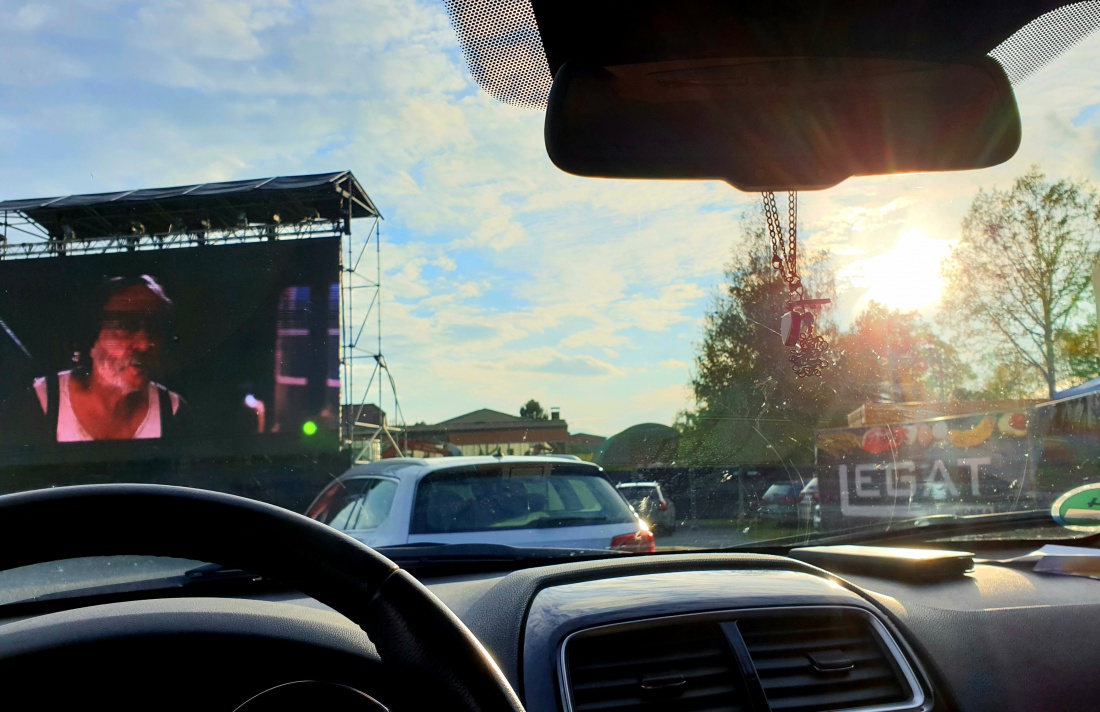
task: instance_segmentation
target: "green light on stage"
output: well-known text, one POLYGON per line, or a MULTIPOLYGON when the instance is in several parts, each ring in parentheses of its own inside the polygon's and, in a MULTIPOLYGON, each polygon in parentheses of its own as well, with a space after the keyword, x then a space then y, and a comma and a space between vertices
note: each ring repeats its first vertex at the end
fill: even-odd
POLYGON ((318 430, 318 426, 314 421, 310 420, 303 423, 302 427, 302 431, 304 435, 309 436, 316 434, 318 430))

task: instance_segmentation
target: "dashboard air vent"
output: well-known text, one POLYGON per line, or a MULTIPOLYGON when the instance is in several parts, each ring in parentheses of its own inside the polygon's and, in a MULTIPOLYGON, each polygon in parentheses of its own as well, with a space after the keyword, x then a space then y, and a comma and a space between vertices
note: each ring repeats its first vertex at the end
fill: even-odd
POLYGON ((912 693, 893 655, 869 620, 857 614, 834 609, 817 613, 804 612, 739 619, 736 626, 743 638, 772 712, 818 712, 905 703, 911 698, 912 693))
POLYGON ((595 629, 573 637, 565 646, 566 665, 574 712, 737 712, 749 709, 742 678, 730 644, 716 621, 681 623, 651 623, 639 626, 602 631, 595 629))

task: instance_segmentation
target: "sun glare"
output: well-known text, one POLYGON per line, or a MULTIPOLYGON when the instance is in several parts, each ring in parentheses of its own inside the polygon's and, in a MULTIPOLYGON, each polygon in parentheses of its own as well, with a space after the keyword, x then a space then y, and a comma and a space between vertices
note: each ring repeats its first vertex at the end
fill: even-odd
POLYGON ((865 303, 872 300, 890 308, 906 311, 922 309, 938 302, 942 291, 941 263, 950 252, 950 243, 929 237, 918 228, 908 227, 902 230, 894 247, 886 252, 852 264, 850 270, 853 286, 866 290, 861 302, 865 303))

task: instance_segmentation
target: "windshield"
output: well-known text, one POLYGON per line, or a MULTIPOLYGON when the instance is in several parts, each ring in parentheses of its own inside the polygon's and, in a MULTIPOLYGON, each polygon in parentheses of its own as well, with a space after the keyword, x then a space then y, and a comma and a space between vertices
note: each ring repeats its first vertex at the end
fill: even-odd
MULTIPOLYGON (((805 297, 830 301, 813 307, 815 333, 829 344, 821 374, 798 378, 781 337, 789 298, 761 197, 719 182, 588 180, 555 169, 543 147, 543 111, 499 102, 477 85, 443 2, 369 1, 351 13, 336 1, 80 3, 66 9, 22 4, 1 29, 0 132, 7 168, 0 175, 0 488, 7 492, 80 483, 137 482, 180 484, 243 495, 305 513, 376 548, 459 542, 563 548, 650 550, 739 547, 793 535, 805 541, 941 518, 1052 510, 1065 492, 1100 479, 1100 350, 1097 320, 1100 244, 1100 35, 1092 33, 1014 84, 1024 137, 1012 160, 985 170, 857 178, 797 196, 797 246, 805 297)), ((774 196, 783 226, 790 218, 787 194, 774 196)), ((1086 498, 1059 521, 1090 514, 1086 498)), ((1081 536, 1050 518, 1058 537, 1081 536)))

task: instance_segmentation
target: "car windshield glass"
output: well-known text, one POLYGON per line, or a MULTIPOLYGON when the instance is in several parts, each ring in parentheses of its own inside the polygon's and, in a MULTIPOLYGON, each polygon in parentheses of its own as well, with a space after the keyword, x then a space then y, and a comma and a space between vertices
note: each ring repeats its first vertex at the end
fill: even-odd
POLYGON ((788 498, 792 496, 796 493, 797 489, 794 485, 773 485, 765 491, 763 498, 767 499, 788 498))
POLYGON ((1083 537, 1100 529, 1100 491, 1076 490, 1097 481, 1100 458, 1100 83, 1100 33, 1083 32, 1074 44, 1024 29, 1036 62, 1020 63, 1000 50, 1021 116, 1022 143, 1011 159, 984 169, 850 178, 830 188, 773 195, 776 205, 720 181, 589 179, 560 171, 546 154, 544 108, 552 77, 536 28, 483 28, 488 44, 479 55, 448 10, 477 2, 242 0, 235 2, 16 3, 0 26, 0 147, 0 493, 111 482, 183 485, 248 497, 308 515, 373 547, 475 544, 649 552, 745 547, 780 538, 811 542, 959 519, 1000 538, 1083 537), (795 312, 806 335, 825 339, 820 373, 795 373, 809 346, 783 343, 795 312), (793 216, 802 296, 829 302, 797 305, 782 269, 791 252, 778 243, 793 216), (486 77, 503 66, 505 88, 486 77))
POLYGON ((633 504, 637 504, 650 497, 656 497, 658 494, 657 489, 653 487, 621 487, 620 490, 629 502, 633 504))
POLYGON ((336 484, 331 488, 323 504, 315 509, 312 514, 317 520, 341 530, 354 530, 375 528, 382 524, 389 515, 397 488, 397 483, 391 480, 375 478, 359 478, 336 484))
POLYGON ((581 473, 555 467, 522 467, 445 470, 428 475, 417 486, 410 533, 415 534, 442 534, 458 532, 486 532, 557 527, 604 526, 608 524, 632 524, 635 520, 627 506, 607 481, 596 473, 581 473))

